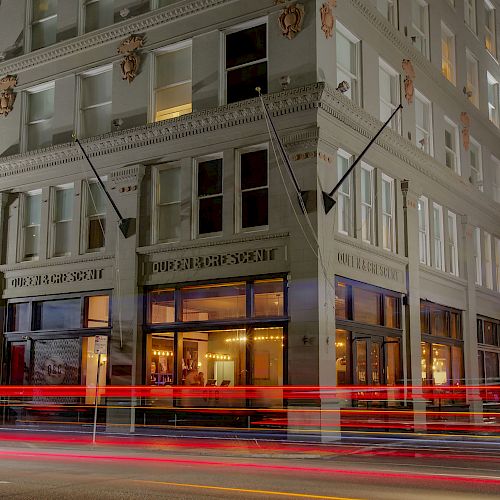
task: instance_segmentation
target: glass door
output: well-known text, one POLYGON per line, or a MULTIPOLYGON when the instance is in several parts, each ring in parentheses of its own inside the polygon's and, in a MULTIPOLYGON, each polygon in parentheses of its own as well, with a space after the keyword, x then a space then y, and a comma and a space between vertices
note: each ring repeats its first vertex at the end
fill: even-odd
POLYGON ((24 385, 25 375, 25 357, 26 345, 23 341, 23 343, 10 343, 10 385, 24 385))

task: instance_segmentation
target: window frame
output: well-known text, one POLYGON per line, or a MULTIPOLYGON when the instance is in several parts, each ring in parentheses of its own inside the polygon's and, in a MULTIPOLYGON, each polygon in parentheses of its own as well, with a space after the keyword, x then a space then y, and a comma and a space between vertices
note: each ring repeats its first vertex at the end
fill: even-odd
POLYGON ((466 91, 472 92, 472 95, 467 99, 477 108, 479 108, 479 62, 477 57, 466 47, 466 91), (471 65, 472 63, 473 74, 470 74, 469 69, 471 69, 471 65))
POLYGON ((484 191, 484 174, 482 160, 482 148, 479 142, 474 139, 475 138, 470 137, 469 157, 469 161, 470 173, 469 181, 473 186, 477 188, 482 192, 484 191), (477 168, 472 166, 471 157, 473 147, 477 149, 477 155, 478 163, 477 168))
MULTIPOLYGON (((383 104, 390 109, 392 114, 399 105, 401 101, 401 87, 400 74, 380 57, 379 59, 379 86, 380 114, 379 116, 381 121, 385 122, 388 117, 383 117, 381 110, 383 104), (391 80, 391 84, 394 84, 395 90, 395 95, 390 97, 396 102, 386 102, 382 97, 380 85, 381 72, 384 72, 391 80)), ((400 113, 397 113, 393 120, 389 123, 389 127, 397 133, 401 133, 401 126, 400 113)), ((392 88, 391 93, 392 95, 392 88)))
POLYGON ((374 0, 376 8, 385 19, 396 28, 398 28, 398 0, 382 0, 386 2, 387 8, 387 17, 381 9, 379 2, 380 0, 374 0))
POLYGON ((429 129, 427 130, 417 124, 417 118, 415 115, 415 125, 416 129, 415 144, 418 149, 420 140, 417 143, 417 136, 419 131, 423 135, 423 139, 429 139, 423 143, 425 144, 420 144, 420 149, 425 153, 432 157, 433 153, 433 109, 432 102, 420 92, 415 88, 415 107, 416 105, 416 101, 420 101, 423 105, 427 111, 428 115, 429 129))
POLYGON ((482 269, 482 253, 481 230, 478 226, 473 229, 473 242, 475 269, 475 286, 483 286, 482 269))
POLYGON ((441 73, 448 81, 454 85, 456 85, 456 37, 452 30, 443 22, 441 22, 441 73), (446 57, 443 48, 445 43, 450 53, 446 57), (447 74, 448 69, 450 72, 449 78, 447 74))
POLYGON ((498 81, 487 71, 488 103, 488 115, 490 122, 491 122, 498 127, 500 126, 499 111, 500 105, 499 101, 500 89, 498 81), (492 88, 492 92, 494 100, 493 104, 490 100, 490 88, 492 88))
POLYGON ((446 271, 453 275, 458 277, 460 275, 459 266, 458 243, 458 238, 457 215, 448 209, 447 214, 447 222, 446 243, 448 246, 449 260, 446 271), (450 220, 453 221, 450 230, 450 220))
MULTIPOLYGON (((346 236, 352 236, 354 233, 354 218, 355 210, 354 212, 355 197, 354 172, 351 172, 344 182, 339 187, 337 197, 337 232, 346 236), (348 231, 341 229, 342 214, 341 209, 342 204, 341 200, 341 196, 343 200, 348 200, 349 211, 348 224, 348 231), (347 183, 349 187, 349 192, 348 194, 344 192, 343 187, 347 183)), ((338 158, 340 156, 348 161, 348 168, 353 164, 353 156, 346 151, 338 148, 337 153, 336 165, 337 175, 337 180, 341 180, 338 158)))
POLYGON ((102 29, 106 28, 115 24, 114 13, 115 15, 114 8, 114 0, 111 0, 112 6, 112 15, 113 19, 111 23, 100 26, 91 30, 86 30, 87 16, 87 7, 92 4, 99 2, 103 0, 84 0, 80 2, 79 17, 79 33, 83 35, 83 34, 87 34, 102 29))
POLYGON ((500 293, 500 238, 495 236, 494 238, 495 250, 495 266, 496 286, 496 291, 500 293))
POLYGON ((410 11, 411 27, 415 34, 410 37, 413 45, 426 59, 430 60, 430 48, 429 9, 428 3, 424 0, 412 0, 411 9, 410 11), (422 31, 422 26, 417 26, 414 21, 414 8, 418 3, 419 8, 423 9, 425 19, 423 20, 425 31, 422 31), (419 39, 421 40, 420 45, 420 49, 417 43, 419 39))
POLYGON ((361 39, 356 36, 344 26, 337 21, 335 34, 342 36, 348 40, 354 47, 355 65, 356 73, 354 74, 347 69, 339 65, 338 58, 336 56, 336 68, 335 66, 337 84, 340 84, 342 80, 341 81, 338 75, 339 69, 344 73, 349 76, 351 83, 350 81, 351 100, 359 106, 363 106, 362 83, 362 54, 361 39), (356 82, 353 89, 352 81, 356 82))
POLYGON ((435 202, 432 202, 432 207, 433 219, 432 217, 433 227, 432 236, 434 252, 434 258, 433 267, 438 270, 445 271, 445 244, 444 221, 444 213, 443 206, 435 202), (439 232, 439 238, 437 237, 438 233, 436 230, 436 211, 438 212, 439 232), (439 261, 438 258, 438 252, 439 254, 439 261))
MULTIPOLYGON (((58 35, 57 26, 58 12, 42 18, 35 20, 33 14, 34 7, 36 0, 31 0, 27 3, 26 14, 26 24, 29 28, 25 30, 25 47, 29 48, 29 52, 37 51, 50 46, 57 43, 57 33, 58 35), (56 19, 56 31, 54 35, 54 42, 37 48, 33 48, 33 26, 37 24, 40 25, 43 23, 53 20, 56 19)), ((59 0, 56 7, 56 11, 59 6, 59 0)))
POLYGON ((423 195, 418 198, 417 203, 417 213, 419 209, 420 203, 422 203, 423 209, 423 221, 425 221, 425 228, 422 229, 420 225, 420 215, 419 218, 418 230, 419 232, 419 263, 430 267, 430 235, 429 212, 429 199, 423 195), (425 243, 425 255, 422 255, 422 243, 425 243), (423 236, 425 239, 421 240, 423 236))
POLYGON ((445 129, 444 127, 445 137, 444 145, 445 151, 445 166, 460 176, 461 173, 460 150, 460 146, 459 131, 458 126, 451 120, 446 116, 444 117, 445 123, 445 129), (446 132, 449 132, 452 139, 452 148, 449 148, 446 144, 446 132), (454 165, 452 166, 448 165, 447 160, 448 156, 446 155, 448 154, 452 155, 454 165))
POLYGON ((484 44, 486 49, 491 56, 497 61, 497 50, 496 15, 496 9, 490 0, 484 0, 485 20, 484 26, 485 30, 485 35, 484 44), (491 50, 488 46, 488 36, 490 36, 491 42, 491 50))
POLYGON ((17 261, 20 262, 40 261, 41 245, 42 210, 42 200, 43 192, 42 187, 38 189, 30 190, 26 192, 20 193, 19 200, 19 205, 18 244, 17 261), (26 205, 28 197, 40 195, 40 224, 36 225, 25 225, 26 213, 26 205), (28 227, 34 227, 39 226, 38 248, 37 255, 28 258, 25 254, 25 232, 28 227))
POLYGON ((473 33, 477 35, 477 7, 476 0, 464 0, 464 23, 473 33))
POLYGON ((73 190, 73 202, 74 202, 75 197, 75 188, 74 183, 68 183, 62 185, 52 186, 50 196, 51 201, 50 206, 50 210, 49 241, 49 254, 50 258, 54 258, 70 256, 72 252, 72 242, 70 238, 68 250, 62 254, 56 254, 57 228, 58 223, 73 222, 75 214, 74 211, 74 203, 73 204, 72 209, 71 219, 56 220, 57 206, 57 192, 65 190, 73 190))
POLYGON ((484 262, 485 278, 484 283, 485 287, 491 290, 494 290, 493 275, 493 262, 492 241, 492 237, 490 233, 483 231, 484 253, 484 262))
POLYGON ((376 245, 376 232, 377 228, 376 225, 375 180, 376 172, 375 168, 362 161, 360 167, 360 185, 362 182, 363 174, 363 170, 369 172, 370 172, 370 193, 371 199, 369 204, 364 199, 364 195, 362 187, 361 188, 360 200, 359 202, 361 219, 361 240, 365 243, 371 245, 376 245), (370 239, 365 238, 365 235, 363 234, 365 225, 363 221, 368 219, 364 218, 364 214, 368 209, 364 207, 368 207, 370 211, 369 215, 369 220, 371 229, 370 239))
POLYGON ((235 225, 235 232, 240 233, 263 231, 269 230, 270 224, 269 215, 270 217, 270 203, 271 199, 270 192, 270 168, 269 143, 262 143, 257 145, 247 146, 236 150, 236 160, 235 191, 236 195, 235 200, 235 212, 236 216, 235 225), (241 156, 247 153, 256 152, 259 151, 266 151, 267 159, 267 182, 266 186, 261 186, 244 190, 241 189, 241 156), (243 193, 263 189, 267 189, 268 205, 268 223, 265 225, 243 228, 243 214, 242 210, 243 206, 243 193))
MULTIPOLYGON (((108 214, 107 205, 108 201, 106 196, 103 192, 104 200, 104 212, 100 212, 91 216, 88 215, 88 209, 89 205, 92 201, 90 194, 90 184, 95 184, 100 185, 96 178, 84 178, 82 182, 81 196, 82 200, 81 216, 80 247, 82 253, 95 253, 104 252, 106 248, 108 228, 104 225, 103 246, 98 248, 89 248, 89 244, 90 222, 91 218, 96 218, 103 217, 106 223, 108 214)), ((106 183, 108 179, 107 176, 100 176, 102 182, 106 183)))
POLYGON ((395 179, 382 172, 381 175, 381 198, 383 201, 384 195, 384 183, 388 183, 390 185, 391 201, 391 213, 387 214, 384 210, 384 201, 381 202, 381 213, 382 219, 381 223, 382 227, 382 249, 392 252, 396 252, 396 233, 395 229, 396 223, 396 214, 395 191, 395 179), (385 244, 384 231, 386 225, 386 218, 390 217, 390 240, 391 244, 389 249, 385 244))

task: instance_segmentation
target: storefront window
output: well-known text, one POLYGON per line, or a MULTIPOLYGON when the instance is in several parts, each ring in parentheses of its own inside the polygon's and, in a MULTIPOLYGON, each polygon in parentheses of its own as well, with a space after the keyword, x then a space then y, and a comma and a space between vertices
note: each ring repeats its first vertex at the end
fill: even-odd
POLYGON ((246 316, 246 283, 236 283, 234 284, 213 285, 205 286, 189 287, 181 289, 182 303, 182 321, 211 321, 238 318, 242 318, 246 316))
POLYGON ((86 298, 86 328, 105 328, 109 327, 109 295, 94 296, 90 296, 86 298))
POLYGON ((366 290, 358 287, 353 287, 353 298, 354 320, 362 323, 380 325, 381 323, 381 308, 380 299, 381 295, 378 293, 370 290, 366 290))
MULTIPOLYGON (((106 387, 107 361, 107 354, 102 354, 100 356, 94 352, 95 344, 95 337, 86 337, 82 339, 81 381, 82 385, 86 386, 86 395, 85 400, 86 404, 95 404, 97 377, 98 364, 99 362, 99 387, 106 387)), ((98 402, 101 403, 101 398, 98 396, 98 402)))
POLYGON ((348 352, 348 343, 350 342, 349 333, 345 330, 341 330, 337 329, 336 332, 336 339, 335 343, 336 351, 336 365, 337 381, 337 385, 345 385, 350 383, 350 378, 348 372, 348 361, 349 357, 348 352))
POLYGON ((447 385, 450 381, 451 370, 450 347, 445 345, 433 344, 432 347, 432 379, 435 386, 443 385, 447 385))
POLYGON ((386 343, 387 360, 386 361, 386 385, 394 385, 398 384, 401 380, 400 363, 400 343, 398 338, 394 338, 388 337, 386 343))
POLYGON ((283 356, 284 340, 283 329, 279 327, 273 328, 257 328, 252 331, 250 348, 251 364, 251 368, 250 372, 251 378, 250 383, 255 386, 279 386, 283 385, 283 356))
POLYGON ((450 334, 451 338, 461 340, 462 338, 461 326, 460 319, 460 315, 457 313, 450 313, 450 334))
POLYGON ((483 384, 485 383, 484 370, 484 355, 483 351, 478 351, 478 360, 479 374, 479 378, 478 382, 483 384))
POLYGON ((175 322, 175 312, 174 289, 169 290, 153 291, 149 294, 150 306, 150 323, 154 324, 171 323, 175 322))
POLYGON ((341 282, 337 282, 335 289, 335 312, 336 318, 341 319, 349 319, 348 310, 348 294, 349 288, 345 283, 341 282))
POLYGON ((422 384, 426 385, 428 382, 428 373, 430 365, 430 359, 431 351, 430 344, 423 342, 421 344, 421 374, 422 384))
POLYGON ((367 342, 364 340, 360 340, 356 342, 356 383, 362 385, 367 385, 367 372, 366 374, 367 366, 367 342))
POLYGON ((37 330, 52 330, 75 329, 81 327, 81 301, 79 297, 75 299, 69 299, 46 301, 36 303, 36 314, 38 326, 37 330))
POLYGON ((447 324, 446 320, 447 312, 441 309, 431 309, 431 334, 437 336, 441 337, 445 337, 449 336, 447 330, 447 324))
POLYGON ((456 346, 452 346, 452 383, 455 385, 463 384, 464 382, 463 355, 463 351, 461 347, 456 346))
POLYGON ((255 281, 254 286, 254 316, 259 317, 263 317, 282 316, 284 313, 284 284, 283 279, 278 279, 276 280, 269 280, 255 281))
POLYGON ((483 323, 484 327, 484 343, 490 345, 496 345, 496 336, 494 333, 494 327, 492 323, 488 321, 484 321, 483 323))
POLYGON ((147 355, 146 365, 149 373, 146 383, 150 385, 172 385, 174 381, 174 335, 171 333, 164 334, 152 335, 148 336, 147 355))
POLYGON ((420 307, 420 317, 421 333, 430 333, 429 322, 429 311, 428 307, 425 302, 421 302, 420 307))
POLYGON ((399 319, 400 303, 400 299, 392 296, 384 296, 385 306, 384 310, 385 320, 385 326, 392 328, 400 328, 399 319))
POLYGON ((27 331, 31 330, 30 319, 31 319, 30 310, 30 303, 26 302, 22 302, 20 303, 14 303, 9 305, 9 331, 27 331))
POLYGON ((485 351, 484 355, 485 375, 486 383, 498 383, 499 379, 499 358, 498 353, 494 352, 485 351))

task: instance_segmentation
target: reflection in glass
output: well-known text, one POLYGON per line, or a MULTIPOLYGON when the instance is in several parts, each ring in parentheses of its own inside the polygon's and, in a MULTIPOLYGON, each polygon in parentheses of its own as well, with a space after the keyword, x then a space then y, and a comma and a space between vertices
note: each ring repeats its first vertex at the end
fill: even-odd
POLYGON ((345 330, 336 329, 336 339, 335 343, 336 351, 336 365, 337 381, 337 385, 345 385, 350 383, 348 369, 349 360, 348 349, 348 343, 350 340, 350 334, 345 330))
POLYGON ((150 293, 150 323, 155 324, 170 323, 175 322, 175 313, 174 290, 170 289, 171 290, 164 290, 154 291, 150 293))
POLYGON ((284 313, 284 283, 283 279, 276 279, 274 280, 269 280, 255 281, 254 286, 254 315, 257 317, 263 317, 282 316, 284 313))
POLYGON ((381 321, 380 312, 381 306, 380 302, 381 294, 370 290, 366 290, 358 287, 353 287, 354 320, 357 321, 368 324, 373 324, 380 325, 381 321))
POLYGON ((174 381, 174 336, 170 333, 165 334, 149 335, 147 341, 146 368, 148 375, 145 383, 151 385, 172 385, 174 381))
POLYGON ((367 378, 367 344, 366 340, 358 340, 356 343, 356 383, 364 385, 368 383, 367 378))
POLYGON ((348 292, 349 288, 345 283, 341 282, 337 282, 335 289, 335 315, 337 319, 349 319, 348 314, 348 292))
POLYGON ((48 301, 38 302, 36 306, 39 330, 50 330, 73 329, 81 327, 81 302, 79 298, 74 299, 68 299, 48 301))
POLYGON ((30 303, 26 302, 17 303, 9 304, 9 331, 27 331, 31 330, 30 319, 30 303))

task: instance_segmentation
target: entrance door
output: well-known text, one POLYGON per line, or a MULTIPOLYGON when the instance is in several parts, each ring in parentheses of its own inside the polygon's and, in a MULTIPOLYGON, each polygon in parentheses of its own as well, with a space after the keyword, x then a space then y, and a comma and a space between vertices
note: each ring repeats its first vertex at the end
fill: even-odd
POLYGON ((23 341, 23 343, 10 343, 10 385, 24 385, 25 371, 25 355, 26 345, 23 341))
POLYGON ((399 340, 395 338, 388 338, 373 336, 357 336, 353 334, 352 344, 353 360, 353 381, 354 385, 367 385, 371 386, 390 385, 395 385, 399 379, 399 351, 399 340))

